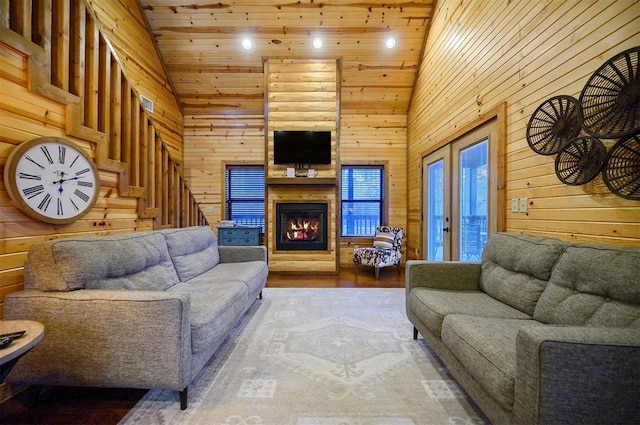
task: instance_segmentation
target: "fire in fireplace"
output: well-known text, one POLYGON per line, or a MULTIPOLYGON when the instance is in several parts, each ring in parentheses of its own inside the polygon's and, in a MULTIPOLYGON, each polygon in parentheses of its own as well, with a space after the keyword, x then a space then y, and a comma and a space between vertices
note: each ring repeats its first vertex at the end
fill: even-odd
POLYGON ((316 240, 319 231, 320 223, 317 219, 297 218, 290 220, 287 226, 288 228, 285 232, 287 240, 292 241, 302 240, 305 241, 311 241, 316 240))
POLYGON ((276 250, 327 250, 327 203, 276 203, 276 250))

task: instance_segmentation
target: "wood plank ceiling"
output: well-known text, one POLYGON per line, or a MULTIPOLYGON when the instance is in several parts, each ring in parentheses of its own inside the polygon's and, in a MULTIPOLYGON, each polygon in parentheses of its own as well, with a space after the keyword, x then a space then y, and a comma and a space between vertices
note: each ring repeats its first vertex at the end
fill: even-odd
POLYGON ((264 114, 265 79, 263 61, 270 58, 286 59, 333 58, 341 60, 341 97, 340 106, 342 114, 406 114, 427 30, 432 16, 435 0, 416 0, 412 1, 302 0, 286 3, 279 0, 230 0, 226 2, 213 2, 209 0, 139 0, 157 43, 184 114, 246 114, 264 114), (397 43, 394 49, 385 49, 384 42, 389 35, 395 37, 397 43), (312 40, 316 35, 324 39, 323 47, 317 50, 312 47, 312 40), (249 37, 253 43, 251 51, 241 48, 242 37, 249 37))

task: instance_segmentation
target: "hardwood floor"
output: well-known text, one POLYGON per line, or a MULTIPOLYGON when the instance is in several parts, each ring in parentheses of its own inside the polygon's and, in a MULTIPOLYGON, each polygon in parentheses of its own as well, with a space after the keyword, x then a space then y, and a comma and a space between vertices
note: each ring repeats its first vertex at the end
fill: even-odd
MULTIPOLYGON (((28 391, 24 391, 13 398, 6 401, 0 405, 0 424, 9 425, 27 424, 40 425, 52 424, 79 425, 94 424, 105 425, 118 423, 139 400, 146 394, 147 390, 133 389, 118 389, 63 387, 49 387, 43 389, 35 406, 28 406, 28 391)), ((338 274, 286 273, 270 272, 266 287, 292 287, 345 288, 352 287, 371 288, 375 287, 396 288, 404 287, 404 271, 398 273, 395 267, 381 269, 379 279, 374 278, 373 269, 361 267, 357 276, 352 268, 345 268, 338 274)))
POLYGON ((360 287, 364 288, 371 287, 385 287, 389 288, 398 287, 404 287, 404 268, 398 273, 397 267, 391 267, 380 269, 379 280, 375 280, 373 268, 367 267, 360 267, 357 276, 354 268, 343 268, 339 274, 287 273, 270 272, 266 287, 317 287, 321 288, 344 287, 360 287))

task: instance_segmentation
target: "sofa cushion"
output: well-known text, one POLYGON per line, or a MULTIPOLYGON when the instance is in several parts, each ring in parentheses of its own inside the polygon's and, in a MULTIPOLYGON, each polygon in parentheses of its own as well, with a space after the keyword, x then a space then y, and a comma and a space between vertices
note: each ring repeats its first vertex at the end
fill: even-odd
POLYGON ((536 307, 534 314, 535 319, 545 323, 568 325, 577 325, 640 328, 640 249, 584 243, 569 246, 559 260, 553 271, 551 278, 536 307))
POLYGON ((482 292, 474 292, 452 291, 417 287, 412 289, 408 299, 409 309, 415 313, 429 330, 436 336, 441 337, 443 319, 449 314, 467 314, 482 317, 509 318, 518 319, 530 319, 530 316, 494 299, 482 292))
POLYGON ((170 258, 164 238, 159 233, 143 232, 117 235, 62 239, 33 245, 29 253, 25 276, 25 288, 46 291, 67 291, 85 288, 92 289, 110 289, 165 290, 176 284, 179 280, 170 258))
POLYGON ((248 293, 248 297, 254 296, 261 291, 267 278, 268 272, 267 262, 261 261, 250 261, 241 263, 222 263, 202 274, 195 281, 198 283, 209 283, 214 284, 225 281, 236 281, 241 282, 247 287, 248 293))
POLYGON ((514 400, 514 390, 516 371, 516 337, 519 330, 526 326, 544 326, 533 320, 483 318, 463 315, 450 315, 445 318, 442 327, 442 340, 444 344, 464 367, 504 410, 512 411, 514 400))
POLYGON ((187 281, 216 266, 220 262, 216 236, 208 226, 199 226, 179 229, 168 229, 160 232, 165 236, 169 252, 181 281, 187 281))
POLYGON ((247 287, 239 281, 221 281, 211 282, 198 276, 187 282, 179 283, 169 290, 174 291, 185 292, 191 294, 191 314, 190 318, 191 340, 191 349, 194 354, 210 348, 212 344, 219 344, 223 341, 225 336, 244 312, 247 304, 247 287))
POLYGON ((497 233, 491 236, 483 252, 482 263, 481 288, 489 295, 529 315, 533 314, 536 304, 550 277, 553 268, 568 243, 553 239, 520 234, 497 233))

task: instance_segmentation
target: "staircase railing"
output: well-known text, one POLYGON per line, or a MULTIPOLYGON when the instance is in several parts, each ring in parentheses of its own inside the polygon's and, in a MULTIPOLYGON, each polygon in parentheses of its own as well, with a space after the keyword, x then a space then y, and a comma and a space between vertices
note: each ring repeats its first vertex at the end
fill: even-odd
POLYGON ((100 31, 96 22, 83 1, 77 0, 44 1, 40 0, 1 0, 0 5, 0 41, 29 56, 29 80, 30 90, 67 105, 66 131, 68 135, 95 143, 95 162, 99 169, 118 173, 119 196, 138 198, 138 217, 153 219, 154 228, 208 225, 207 220, 181 173, 180 162, 173 157, 155 127, 151 116, 144 108, 137 93, 128 82, 110 44, 100 31))

